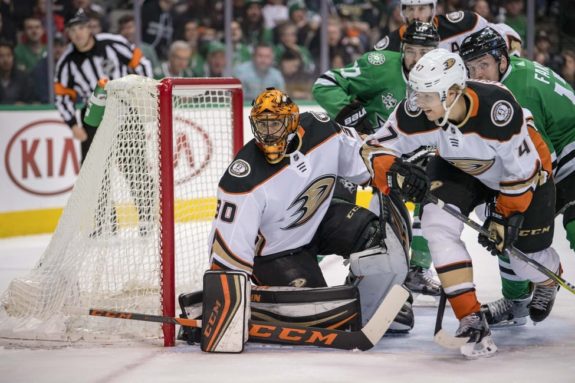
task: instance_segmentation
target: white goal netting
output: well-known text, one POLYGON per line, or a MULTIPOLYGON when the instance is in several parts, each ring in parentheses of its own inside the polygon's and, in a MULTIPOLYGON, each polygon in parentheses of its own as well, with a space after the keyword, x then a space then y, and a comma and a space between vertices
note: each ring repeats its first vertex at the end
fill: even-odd
POLYGON ((161 339, 162 332, 159 324, 87 316, 88 310, 94 308, 162 315, 165 285, 175 285, 176 295, 200 289, 202 276, 208 261, 208 237, 216 204, 217 183, 233 157, 234 118, 241 120, 241 115, 233 116, 231 91, 225 87, 163 83, 136 76, 127 77, 109 82, 106 88, 108 95, 104 117, 49 246, 33 270, 26 276, 13 280, 1 297, 0 316, 0 334, 2 338, 64 341, 126 339, 161 339), (160 115, 160 87, 172 87, 171 103, 172 153, 168 163, 173 164, 173 182, 162 172, 160 163, 168 157, 161 148, 161 141, 167 133, 165 115, 160 115), (173 238, 174 243, 175 281, 162 278, 162 254, 165 250, 165 238, 173 238), (173 233, 171 222, 162 222, 161 208, 165 201, 165 192, 173 195, 173 233))

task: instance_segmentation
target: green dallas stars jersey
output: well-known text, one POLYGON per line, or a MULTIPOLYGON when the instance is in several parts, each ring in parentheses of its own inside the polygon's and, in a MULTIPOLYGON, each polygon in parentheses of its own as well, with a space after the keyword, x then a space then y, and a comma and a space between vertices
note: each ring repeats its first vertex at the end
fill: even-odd
POLYGON ((319 77, 314 84, 312 91, 315 99, 327 112, 332 119, 336 117, 341 109, 356 99, 364 105, 370 121, 375 130, 379 129, 385 122, 398 103, 405 98, 406 90, 406 79, 403 72, 400 53, 391 51, 371 51, 362 56, 352 64, 340 69, 329 70, 319 77))
POLYGON ((511 57, 511 65, 502 79, 502 83, 509 88, 522 107, 529 109, 534 116, 535 124, 540 131, 551 151, 555 150, 561 169, 564 165, 561 160, 566 158, 568 152, 575 151, 575 146, 569 144, 575 142, 575 97, 572 87, 562 78, 552 70, 535 62, 520 57, 511 57))

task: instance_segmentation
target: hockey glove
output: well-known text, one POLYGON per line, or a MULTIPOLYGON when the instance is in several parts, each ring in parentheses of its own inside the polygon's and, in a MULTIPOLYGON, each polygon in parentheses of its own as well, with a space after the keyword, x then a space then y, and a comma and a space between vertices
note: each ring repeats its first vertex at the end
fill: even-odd
POLYGON ((387 174, 387 182, 390 187, 399 189, 404 198, 415 203, 419 203, 423 201, 426 195, 429 190, 430 184, 429 180, 424 170, 416 165, 406 162, 405 162, 398 158, 395 160, 387 174))
POLYGON ((524 217, 522 214, 518 213, 507 218, 496 212, 492 212, 491 214, 486 220, 483 227, 489 231, 490 235, 489 237, 479 233, 478 242, 484 247, 493 255, 503 254, 504 250, 514 244, 518 237, 520 229, 523 223, 524 217))
POLYGON ((363 105, 358 101, 353 101, 353 102, 342 108, 334 120, 341 125, 355 128, 358 133, 365 134, 370 134, 374 133, 373 128, 367 118, 367 113, 363 105))

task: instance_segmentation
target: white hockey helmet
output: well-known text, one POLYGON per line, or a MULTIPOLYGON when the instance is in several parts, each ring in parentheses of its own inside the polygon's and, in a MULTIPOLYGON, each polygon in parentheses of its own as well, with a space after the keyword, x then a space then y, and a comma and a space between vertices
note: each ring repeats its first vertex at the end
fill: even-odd
POLYGON ((409 74, 408 86, 414 91, 423 92, 435 92, 439 93, 441 101, 445 100, 447 96, 447 92, 453 85, 457 85, 460 89, 464 89, 466 85, 467 75, 466 69, 462 59, 459 55, 442 48, 438 48, 431 51, 424 55, 416 64, 409 74))
POLYGON ((432 11, 431 20, 427 20, 426 22, 431 22, 435 16, 436 12, 437 2, 437 0, 401 0, 401 4, 400 13, 404 21, 406 21, 406 19, 404 13, 403 14, 404 7, 408 6, 421 5, 431 5, 432 7, 432 11))
POLYGON ((440 101, 446 111, 444 118, 439 125, 444 125, 447 121, 449 112, 455 103, 455 101, 448 107, 446 103, 448 91, 455 85, 459 88, 459 93, 456 99, 460 96, 463 90, 466 86, 467 74, 466 68, 462 59, 459 55, 442 48, 438 48, 431 51, 424 55, 415 65, 409 73, 408 88, 408 98, 412 99, 416 96, 418 92, 429 93, 435 92, 439 94, 440 101))

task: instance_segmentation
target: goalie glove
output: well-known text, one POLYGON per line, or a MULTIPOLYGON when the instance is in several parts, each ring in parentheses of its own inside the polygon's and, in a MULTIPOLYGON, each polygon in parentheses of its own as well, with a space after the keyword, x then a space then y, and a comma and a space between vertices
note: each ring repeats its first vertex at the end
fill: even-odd
POLYGON ((370 134, 374 133, 373 128, 367 118, 367 113, 363 105, 358 101, 354 101, 342 108, 334 120, 341 125, 349 127, 353 127, 358 133, 365 134, 370 134))
POLYGON ((387 174, 387 182, 390 187, 399 189, 405 199, 417 203, 422 202, 429 190, 430 184, 429 180, 423 169, 418 166, 401 160, 397 157, 387 174))
POLYGON ((519 234, 519 231, 523 223, 524 217, 522 214, 518 213, 507 218, 496 212, 492 212, 490 216, 488 216, 483 226, 491 235, 488 237, 480 233, 478 237, 478 242, 484 247, 493 255, 503 254, 504 250, 515 243, 519 234))

